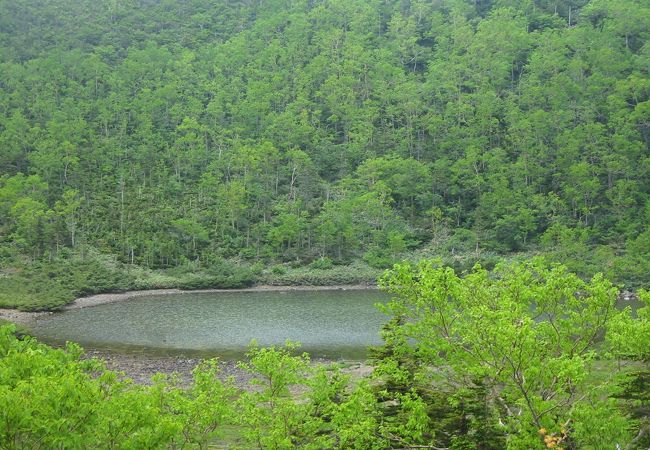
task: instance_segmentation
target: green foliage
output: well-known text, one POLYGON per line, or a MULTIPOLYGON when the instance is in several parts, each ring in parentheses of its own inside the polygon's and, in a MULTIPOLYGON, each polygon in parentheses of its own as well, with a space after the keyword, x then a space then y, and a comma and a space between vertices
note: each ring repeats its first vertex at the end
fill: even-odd
POLYGON ((308 355, 292 356, 292 352, 299 346, 288 341, 284 348, 258 348, 253 344, 247 355, 251 361, 240 365, 246 370, 255 375, 251 384, 258 386, 260 390, 253 393, 244 393, 240 398, 237 407, 246 413, 241 415, 239 422, 244 429, 243 436, 250 447, 288 449, 297 447, 312 448, 326 448, 332 445, 332 439, 323 433, 322 437, 319 432, 324 426, 323 418, 312 414, 312 404, 302 403, 290 393, 290 388, 303 384, 306 376, 312 372, 308 355))
POLYGON ((192 384, 182 387, 175 376, 155 375, 150 386, 140 386, 105 368, 101 361, 82 358, 83 350, 73 343, 56 350, 27 337, 18 340, 13 325, 0 328, 0 446, 10 448, 56 447, 93 448, 109 445, 120 448, 207 448, 221 442, 230 448, 382 449, 399 448, 501 449, 560 448, 646 448, 647 402, 650 294, 640 292, 645 305, 634 316, 629 309, 615 311, 616 289, 599 275, 585 282, 559 265, 549 266, 538 260, 522 264, 501 265, 492 274, 478 267, 461 278, 450 268, 428 263, 398 265, 381 279, 384 287, 396 297, 382 309, 394 316, 381 332, 385 345, 374 350, 374 371, 369 378, 351 380, 339 367, 314 365, 307 354, 295 355, 300 345, 288 341, 284 347, 260 348, 253 342, 241 367, 252 376, 248 388, 236 389, 232 380, 220 381, 217 360, 202 361, 195 369, 192 384), (640 361, 625 370, 622 358, 640 361))
POLYGON ((363 254, 363 260, 370 266, 379 269, 386 269, 392 266, 396 261, 393 259, 384 255, 383 252, 375 250, 370 250, 363 254))
POLYGON ((282 286, 326 286, 343 285, 366 284, 372 283, 381 275, 382 271, 362 263, 358 262, 348 265, 334 265, 329 268, 315 268, 311 266, 286 269, 284 273, 277 273, 271 269, 271 273, 265 275, 259 280, 267 284, 282 286))
POLYGON ((180 288, 184 289, 235 288, 249 287, 259 278, 249 266, 242 266, 223 260, 215 260, 210 267, 198 267, 190 264, 163 271, 153 271, 121 264, 99 255, 73 255, 67 258, 58 258, 52 261, 25 265, 0 278, 0 307, 12 307, 27 311, 52 310, 64 305, 79 297, 108 292, 117 292, 135 289, 180 288))
MULTIPOLYGON (((591 449, 595 445, 614 447, 632 439, 626 427, 627 421, 614 400, 602 401, 603 396, 612 396, 616 389, 617 373, 604 380, 595 380, 588 375, 593 372, 596 355, 603 361, 617 353, 642 357, 649 343, 643 309, 636 320, 628 310, 616 311, 617 290, 599 274, 587 283, 557 264, 549 268, 542 260, 524 264, 498 266, 492 274, 478 267, 461 279, 453 270, 424 261, 416 265, 398 265, 382 279, 382 285, 396 297, 384 309, 396 318, 383 334, 389 338, 382 363, 385 383, 394 391, 397 386, 414 386, 422 390, 431 383, 457 400, 464 390, 484 389, 485 420, 501 426, 508 448, 538 448, 544 439, 554 439, 558 447, 569 443, 591 449), (599 339, 606 338, 604 348, 599 339)), ((465 423, 475 433, 482 432, 477 424, 465 423)))
POLYGON ((16 336, 20 338, 26 336, 28 333, 28 329, 20 324, 16 324, 8 320, 2 319, 0 319, 0 327, 5 327, 11 325, 13 328, 13 332, 16 336))
POLYGON ((0 332, 0 413, 3 425, 0 429, 0 446, 10 448, 48 448, 60 446, 74 448, 84 448, 110 445, 121 448, 171 448, 185 444, 203 445, 215 435, 231 408, 228 398, 231 389, 215 379, 214 363, 196 368, 193 387, 186 391, 161 380, 150 387, 137 386, 127 381, 121 381, 115 373, 106 370, 98 360, 80 360, 82 350, 71 343, 66 349, 55 350, 37 343, 32 339, 17 340, 12 333, 12 327, 1 327, 0 332))
MULTIPOLYGON (((492 447, 531 448, 552 441, 559 446, 612 446, 629 438, 607 383, 596 386, 588 378, 596 357, 647 360, 647 316, 644 308, 637 318, 610 310, 614 291, 597 272, 629 288, 647 287, 650 270, 650 130, 647 119, 650 109, 650 8, 638 0, 525 1, 256 1, 112 2, 84 0, 0 1, 0 305, 30 310, 54 309, 81 295, 129 289, 243 287, 258 281, 282 285, 366 283, 397 261, 422 254, 439 258, 452 268, 398 266, 385 280, 404 302, 391 304, 395 319, 384 333, 390 343, 378 367, 382 386, 367 384, 328 396, 335 378, 320 378, 319 394, 304 404, 279 395, 276 414, 269 414, 267 400, 249 395, 246 445, 365 448, 435 446, 446 435, 450 448, 492 447), (590 282, 553 267, 500 265, 493 276, 471 266, 478 262, 491 269, 500 260, 541 251, 590 282)), ((73 361, 59 385, 49 378, 33 377, 5 392, 12 432, 2 438, 29 447, 95 447, 107 441, 118 447, 206 446, 229 414, 214 398, 232 393, 204 383, 191 401, 163 381, 150 390, 131 387, 102 371, 110 396, 73 361), (214 410, 214 417, 196 418, 198 405, 214 410), (26 397, 34 407, 16 409, 26 397)), ((41 354, 33 364, 55 365, 68 356, 15 342, 7 344, 41 354)), ((294 361, 276 352, 253 354, 251 361, 294 361)))
POLYGON ((332 268, 333 266, 333 262, 331 258, 326 257, 322 257, 311 262, 309 266, 311 268, 319 270, 327 270, 332 268))
POLYGON ((64 287, 57 283, 52 283, 48 278, 41 275, 33 277, 29 274, 24 274, 0 277, 0 306, 7 307, 16 308, 27 311, 49 310, 55 309, 75 299, 74 294, 69 288, 64 287))
MULTIPOLYGON (((648 77, 649 8, 637 0, 490 2, 363 1, 245 2, 189 0, 180 4, 55 0, 46 4, 19 0, 0 3, 0 175, 0 258, 49 262, 89 247, 145 270, 165 270, 199 260, 203 269, 219 258, 273 264, 329 258, 340 264, 362 259, 375 268, 385 268, 417 248, 434 248, 440 258, 485 251, 500 254, 537 251, 539 246, 585 277, 601 270, 634 288, 647 283, 647 227, 650 190, 648 163, 650 91, 648 77)), ((202 273, 182 281, 186 287, 233 286, 247 283, 202 273)), ((156 272, 141 285, 169 284, 165 275, 156 272)))
POLYGON ((650 228, 646 228, 639 236, 634 239, 630 239, 626 244, 626 253, 625 257, 614 260, 614 266, 612 270, 617 278, 625 281, 631 288, 644 287, 650 287, 647 276, 650 270, 650 228))
POLYGON ((55 309, 79 297, 104 292, 114 292, 129 289, 133 284, 133 279, 129 273, 123 271, 108 261, 94 258, 90 256, 84 259, 78 258, 62 258, 49 262, 42 262, 22 267, 16 272, 6 276, 0 277, 0 306, 13 307, 27 311, 55 309))
POLYGON ((277 264, 279 265, 275 265, 270 268, 271 273, 275 275, 282 275, 286 274, 287 270, 287 268, 283 265, 277 264))
POLYGON ((221 288, 225 289, 236 288, 242 288, 252 286, 257 278, 250 268, 237 266, 224 261, 220 263, 203 270, 199 270, 188 268, 176 268, 167 272, 169 274, 176 277, 175 286, 182 289, 206 289, 221 288))
POLYGON ((608 341, 613 351, 618 357, 625 358, 630 358, 645 361, 650 361, 650 291, 641 290, 638 294, 642 306, 638 308, 633 318, 629 305, 626 309, 627 314, 617 315, 613 320, 610 332, 607 336, 608 341))
POLYGON ((332 418, 333 424, 338 431, 340 442, 340 447, 346 449, 379 449, 387 447, 387 441, 378 434, 381 418, 376 399, 367 383, 362 383, 351 394, 347 400, 341 404, 332 418))

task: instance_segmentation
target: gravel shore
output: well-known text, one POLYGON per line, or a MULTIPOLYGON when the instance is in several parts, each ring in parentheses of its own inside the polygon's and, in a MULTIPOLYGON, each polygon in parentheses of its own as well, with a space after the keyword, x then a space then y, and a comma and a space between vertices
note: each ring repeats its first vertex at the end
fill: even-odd
MULTIPOLYGON (((137 384, 151 384, 151 377, 158 373, 170 375, 175 373, 179 376, 182 385, 190 385, 192 378, 192 371, 202 360, 183 357, 174 357, 152 356, 137 354, 126 354, 114 352, 92 350, 85 353, 85 357, 104 360, 108 369, 114 371, 123 373, 125 377, 132 379, 137 384)), ((237 366, 237 362, 228 360, 219 362, 220 378, 225 379, 233 376, 237 387, 244 387, 250 382, 251 375, 237 366)))
MULTIPOLYGON (((192 378, 192 371, 202 360, 182 357, 171 357, 139 355, 102 351, 89 351, 85 353, 85 358, 96 358, 104 360, 108 369, 122 373, 136 383, 146 385, 151 384, 151 377, 158 373, 170 375, 175 373, 179 376, 181 385, 187 386, 191 384, 192 378)), ((219 378, 225 380, 231 377, 238 388, 249 390, 255 387, 250 382, 253 377, 250 373, 239 367, 236 361, 230 360, 219 360, 219 378)), ((312 365, 329 365, 335 363, 342 366, 341 372, 348 375, 353 379, 358 379, 369 375, 372 371, 372 366, 360 361, 333 361, 317 358, 312 360, 312 365)))
POLYGON ((39 317, 43 317, 53 313, 51 312, 27 312, 21 311, 14 309, 10 309, 0 308, 0 318, 7 321, 22 325, 34 325, 39 317))
POLYGON ((312 286, 285 286, 261 285, 249 288, 235 289, 216 289, 194 290, 166 289, 131 291, 120 293, 116 293, 100 294, 77 299, 61 308, 61 310, 67 310, 94 306, 107 303, 119 302, 143 296, 158 295, 171 295, 205 293, 248 292, 257 292, 276 291, 280 292, 289 291, 315 291, 338 290, 360 290, 375 289, 377 286, 365 284, 359 284, 357 285, 312 286))

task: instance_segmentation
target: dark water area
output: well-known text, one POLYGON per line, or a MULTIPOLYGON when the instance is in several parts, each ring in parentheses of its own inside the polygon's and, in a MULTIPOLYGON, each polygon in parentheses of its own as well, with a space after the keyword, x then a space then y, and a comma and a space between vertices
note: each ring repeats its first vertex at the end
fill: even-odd
POLYGON ((151 355, 185 355, 195 357, 219 357, 227 359, 241 358, 253 338, 260 346, 281 345, 287 340, 300 342, 303 350, 315 357, 334 359, 366 359, 368 346, 381 344, 379 331, 388 318, 376 308, 374 304, 388 302, 389 296, 376 290, 329 290, 325 291, 246 292, 208 293, 150 296, 57 313, 39 319, 32 333, 41 340, 51 344, 62 344, 66 341, 77 342, 87 349, 151 355))

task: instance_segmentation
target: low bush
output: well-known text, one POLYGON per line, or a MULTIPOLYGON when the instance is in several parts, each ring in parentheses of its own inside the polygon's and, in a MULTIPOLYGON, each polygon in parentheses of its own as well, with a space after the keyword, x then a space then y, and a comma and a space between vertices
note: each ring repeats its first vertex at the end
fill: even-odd
POLYGON ((69 302, 75 298, 75 294, 73 289, 66 287, 57 281, 51 279, 44 274, 36 272, 22 272, 8 276, 0 277, 0 307, 15 308, 25 311, 35 311, 55 309, 69 302))
POLYGON ((315 269, 311 266, 289 269, 284 274, 268 273, 260 280, 266 284, 284 286, 297 286, 302 285, 307 286, 311 285, 316 286, 327 286, 351 284, 373 284, 384 271, 369 266, 360 262, 347 265, 335 265, 326 269, 315 269))
POLYGON ((169 289, 177 287, 177 277, 173 276, 161 271, 148 270, 148 269, 137 266, 130 269, 134 276, 133 289, 138 290, 163 289, 169 289))
POLYGON ((313 269, 321 270, 325 270, 330 269, 333 267, 333 262, 331 258, 327 257, 322 257, 320 258, 315 260, 310 263, 309 267, 313 269))
POLYGON ((54 310, 80 297, 102 293, 142 289, 161 289, 178 288, 182 289, 239 288, 251 286, 257 281, 257 276, 251 268, 222 260, 207 268, 201 268, 188 264, 164 271, 154 271, 139 267, 119 264, 100 255, 82 259, 75 256, 68 259, 59 259, 49 262, 41 262, 28 265, 24 264, 0 275, 0 307, 15 308, 26 311, 54 310))
POLYGON ((228 275, 217 275, 202 273, 191 274, 183 277, 177 281, 176 286, 181 289, 193 290, 202 289, 232 289, 250 287, 255 283, 256 279, 252 274, 244 270, 240 270, 228 275))
POLYGON ((396 263, 395 259, 381 252, 372 250, 367 252, 363 256, 363 260, 370 266, 374 268, 381 269, 387 269, 391 267, 396 263))
POLYGON ((271 273, 275 274, 276 275, 282 275, 286 274, 287 270, 287 269, 284 265, 279 264, 272 266, 270 269, 271 273))
POLYGON ((12 331, 15 336, 20 339, 29 334, 29 330, 22 325, 14 323, 8 320, 0 319, 0 328, 5 327, 13 327, 8 329, 12 331))

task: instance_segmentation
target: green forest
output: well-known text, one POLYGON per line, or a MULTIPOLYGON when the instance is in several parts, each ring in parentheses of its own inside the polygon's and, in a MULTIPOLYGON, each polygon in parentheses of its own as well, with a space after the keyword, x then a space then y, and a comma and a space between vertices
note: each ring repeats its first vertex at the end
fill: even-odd
POLYGON ((396 261, 438 257, 462 271, 479 262, 490 268, 500 260, 543 254, 587 278, 598 271, 629 289, 647 286, 650 269, 650 6, 642 0, 475 0, 298 0, 186 1, 122 0, 1 0, 0 9, 0 179, 0 292, 1 304, 30 308, 55 306, 87 292, 130 288, 240 286, 262 281, 310 284, 348 282, 350 271, 369 281, 396 261), (354 271, 336 269, 352 263, 354 271))

